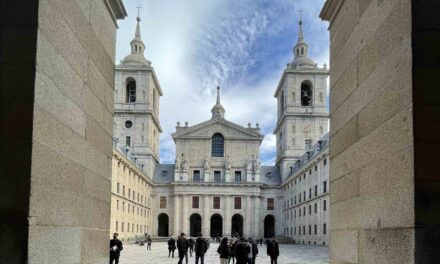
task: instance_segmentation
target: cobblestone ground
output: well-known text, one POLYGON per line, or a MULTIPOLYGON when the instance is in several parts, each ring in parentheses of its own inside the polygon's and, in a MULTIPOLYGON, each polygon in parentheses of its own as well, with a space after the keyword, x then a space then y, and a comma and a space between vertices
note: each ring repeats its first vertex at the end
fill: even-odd
MULTIPOLYGON (((175 258, 168 258, 167 244, 164 242, 157 242, 152 244, 152 251, 146 251, 146 246, 130 245, 124 245, 124 249, 121 253, 120 264, 176 264, 178 261, 177 249, 175 252, 175 258)), ((329 263, 328 258, 328 247, 319 247, 300 245, 294 245, 280 244, 280 256, 278 260, 278 264, 318 264, 329 263)), ((217 252, 218 244, 212 242, 205 258, 205 264, 220 264, 217 252)), ((256 263, 261 264, 270 263, 270 259, 266 254, 266 246, 259 246, 259 254, 256 263)), ((188 259, 188 264, 194 264, 195 260, 194 255, 188 259)))

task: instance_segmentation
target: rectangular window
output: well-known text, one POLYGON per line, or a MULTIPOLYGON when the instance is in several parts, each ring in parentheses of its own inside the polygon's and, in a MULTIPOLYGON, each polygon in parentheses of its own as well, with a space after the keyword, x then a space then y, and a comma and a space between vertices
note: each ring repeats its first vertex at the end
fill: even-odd
POLYGON ((315 185, 315 197, 318 196, 318 185, 315 185))
POLYGON ((116 203, 116 209, 119 210, 119 200, 117 200, 116 203))
POLYGON ((312 233, 312 228, 310 224, 309 226, 309 235, 313 234, 312 233))
POLYGON ((303 195, 304 201, 306 201, 306 192, 305 190, 303 195))
POLYGON ((303 210, 303 214, 305 217, 306 213, 306 207, 304 205, 303 210))
POLYGON ((294 203, 296 206, 297 202, 297 198, 295 194, 294 199, 294 203))
POLYGON ((299 203, 301 203, 301 192, 299 195, 299 203))
POLYGON ((167 204, 166 196, 160 196, 160 208, 166 208, 167 204))
POLYGON ((220 197, 213 197, 213 209, 220 209, 220 197))
POLYGON ((119 224, 117 220, 116 222, 116 226, 115 224, 116 232, 118 232, 119 226, 119 224))
POLYGON ((130 200, 131 196, 131 189, 129 187, 128 192, 128 197, 130 200))
POLYGON ((317 226, 315 223, 314 228, 314 234, 317 235, 317 226))
POLYGON ((309 206, 309 214, 310 216, 312 212, 312 208, 310 204, 309 206))
POLYGON ((317 165, 316 164, 314 168, 316 172, 318 169, 317 165))
POLYGON ((326 193, 327 191, 327 183, 325 180, 323 183, 323 193, 326 193))
POLYGON ((299 217, 301 217, 301 209, 298 210, 299 214, 299 217))
POLYGON ((125 186, 123 186, 123 190, 122 188, 123 194, 121 195, 125 196, 125 186))
POLYGON ((197 196, 193 196, 192 199, 192 208, 199 208, 199 197, 197 196))
POLYGON ((300 236, 301 234, 301 227, 299 225, 298 230, 300 236))
POLYGON ((267 210, 274 210, 274 198, 267 198, 267 210))
POLYGON ((324 159, 323 164, 326 165, 327 165, 327 159, 324 159))
POLYGON ((130 206, 131 205, 127 204, 128 213, 130 213, 130 206))
POLYGON ((305 235, 306 234, 305 227, 304 225, 303 227, 303 235, 305 235))
POLYGON ((311 149, 312 141, 311 139, 307 139, 306 141, 305 139, 305 150, 310 150, 311 149))
POLYGON ((121 231, 124 232, 124 222, 122 222, 121 231))
POLYGON ((214 182, 221 182, 221 171, 214 171, 214 182))
POLYGON ((326 200, 323 200, 323 211, 326 211, 327 209, 327 205, 326 200))
POLYGON ((117 192, 119 195, 120 189, 120 183, 117 183, 117 192))
POLYGON ((317 203, 315 203, 314 206, 314 212, 317 213, 317 203))
POLYGON ((313 198, 312 197, 312 190, 313 189, 309 188, 309 199, 313 198))
POLYGON ((126 138, 126 146, 131 146, 131 138, 132 137, 128 136, 126 138))
POLYGON ((296 210, 294 210, 294 218, 296 218, 296 210))
POLYGON ((193 181, 196 182, 200 182, 201 177, 200 176, 200 170, 194 170, 193 173, 193 181))
POLYGON ((125 212, 125 202, 123 202, 122 205, 122 211, 125 212))
POLYGON ((234 209, 236 209, 240 210, 241 208, 241 197, 234 197, 234 209))
POLYGON ((241 171, 235 171, 235 182, 241 182, 241 171))
POLYGON ((327 233, 326 230, 326 225, 324 222, 323 227, 323 234, 325 235, 327 233))

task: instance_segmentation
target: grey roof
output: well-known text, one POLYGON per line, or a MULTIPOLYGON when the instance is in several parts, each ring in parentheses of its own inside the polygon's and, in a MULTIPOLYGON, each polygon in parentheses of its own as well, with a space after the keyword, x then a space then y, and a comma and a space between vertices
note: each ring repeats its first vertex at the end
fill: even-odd
POLYGON ((140 171, 144 172, 144 171, 142 166, 136 162, 136 158, 130 153, 128 148, 120 145, 114 137, 113 142, 113 148, 119 152, 135 165, 140 171))
POLYGON ((301 157, 295 164, 292 171, 287 178, 289 178, 293 175, 298 171, 308 164, 310 160, 311 160, 316 156, 320 154, 329 144, 329 134, 327 133, 319 139, 317 143, 315 145, 314 144, 310 150, 305 152, 301 157))
POLYGON ((277 166, 261 166, 260 177, 261 184, 262 183, 269 185, 280 185, 282 182, 280 172, 277 166))
POLYGON ((174 177, 175 165, 173 164, 157 164, 155 167, 155 169, 153 177, 153 181, 156 183, 171 183, 173 180, 174 182, 174 177))

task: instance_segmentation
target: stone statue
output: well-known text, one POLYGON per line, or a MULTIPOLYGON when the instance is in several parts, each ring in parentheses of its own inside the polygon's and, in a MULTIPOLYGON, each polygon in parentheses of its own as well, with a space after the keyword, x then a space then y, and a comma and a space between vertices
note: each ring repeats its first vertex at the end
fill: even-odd
POLYGON ((204 168, 207 173, 210 169, 210 160, 208 156, 207 155, 204 161, 204 168))
POLYGON ((182 153, 183 157, 182 166, 183 171, 188 171, 189 165, 189 160, 187 156, 183 154, 182 153))
POLYGON ((225 170, 229 172, 231 169, 231 163, 228 155, 225 160, 225 170))
POLYGON ((253 161, 253 169, 254 173, 260 173, 261 162, 260 162, 258 158, 254 160, 253 161))
POLYGON ((246 171, 251 171, 252 169, 252 159, 248 159, 247 163, 246 164, 246 171))

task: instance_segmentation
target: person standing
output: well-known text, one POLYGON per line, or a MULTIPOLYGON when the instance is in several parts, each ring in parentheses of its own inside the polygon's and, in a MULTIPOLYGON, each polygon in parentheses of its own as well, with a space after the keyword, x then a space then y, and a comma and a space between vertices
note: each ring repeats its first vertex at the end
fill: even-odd
POLYGON ((252 264, 253 257, 252 242, 251 244, 252 239, 250 238, 248 238, 247 242, 246 240, 248 247, 249 245, 250 250, 249 251, 248 258, 246 263, 248 264, 252 264))
POLYGON ((277 264, 277 259, 279 255, 279 249, 278 242, 276 241, 274 237, 272 237, 272 239, 267 241, 267 255, 269 255, 271 259, 271 264, 277 264))
POLYGON ((228 260, 230 251, 228 243, 228 239, 229 238, 225 237, 221 240, 221 242, 217 250, 220 256, 219 255, 220 260, 220 264, 228 264, 228 260))
POLYGON ((114 263, 113 262, 113 261, 117 264, 119 263, 120 251, 124 250, 123 249, 123 246, 121 241, 118 238, 118 233, 114 233, 113 235, 113 239, 110 240, 110 264, 114 263))
POLYGON ((149 234, 147 237, 147 251, 150 250, 151 252, 151 248, 152 240, 149 234))
POLYGON ((178 264, 182 264, 183 258, 187 259, 186 260, 186 264, 188 264, 188 253, 189 243, 185 236, 185 233, 181 233, 181 234, 178 240, 177 241, 177 247, 179 256, 179 260, 178 264))
POLYGON ((172 256, 174 259, 174 252, 176 248, 176 242, 174 238, 175 237, 171 237, 168 241, 168 247, 169 253, 168 257, 172 256))
POLYGON ((247 264, 248 262, 248 256, 251 251, 251 249, 244 237, 241 237, 239 241, 236 244, 235 248, 235 252, 236 264, 247 264))
POLYGON ((191 236, 189 239, 189 245, 190 257, 192 257, 192 253, 193 255, 195 241, 194 240, 191 236))
POLYGON ((230 246, 229 244, 230 250, 230 251, 228 263, 229 264, 231 261, 232 259, 232 264, 235 264, 235 248, 237 240, 235 237, 232 237, 230 241, 230 246))
POLYGON ((204 264, 204 256, 208 248, 208 245, 205 239, 203 238, 201 233, 199 233, 198 237, 195 243, 195 255, 196 259, 195 260, 195 264, 199 264, 198 263, 199 258, 201 260, 201 264, 204 264))
POLYGON ((256 260, 256 256, 258 255, 258 241, 254 241, 251 239, 250 238, 250 242, 252 246, 252 259, 251 264, 255 264, 256 260))

